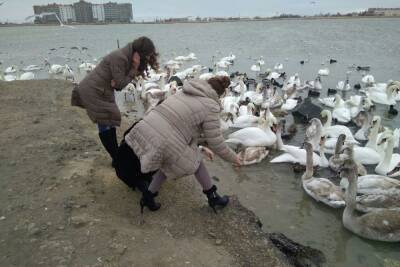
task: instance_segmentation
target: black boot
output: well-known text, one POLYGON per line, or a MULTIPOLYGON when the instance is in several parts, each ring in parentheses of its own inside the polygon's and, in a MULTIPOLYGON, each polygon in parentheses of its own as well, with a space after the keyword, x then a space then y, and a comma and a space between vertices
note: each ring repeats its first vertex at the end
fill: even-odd
POLYGON ((148 207, 150 211, 156 211, 160 209, 161 205, 160 203, 155 202, 154 197, 155 197, 159 194, 156 192, 157 193, 152 193, 152 192, 148 190, 144 190, 143 193, 141 200, 140 199, 141 212, 143 215, 143 210, 146 205, 148 207))
POLYGON ((203 191, 203 193, 207 195, 208 201, 209 206, 213 209, 216 214, 216 206, 225 207, 229 202, 229 198, 230 197, 226 196, 221 197, 216 191, 217 191, 217 188, 214 184, 210 189, 206 190, 203 191))
POLYGON ((116 128, 113 127, 108 130, 104 131, 98 134, 103 145, 107 151, 110 155, 112 159, 112 166, 115 167, 115 159, 117 154, 118 146, 116 131, 116 128))

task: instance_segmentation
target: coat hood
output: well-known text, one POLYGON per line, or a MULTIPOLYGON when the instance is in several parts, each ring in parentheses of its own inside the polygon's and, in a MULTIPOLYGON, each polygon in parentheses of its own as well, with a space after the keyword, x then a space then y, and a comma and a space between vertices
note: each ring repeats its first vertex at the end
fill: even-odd
POLYGON ((207 81, 202 80, 198 79, 192 79, 194 80, 186 81, 184 82, 182 91, 186 94, 195 96, 206 97, 210 98, 217 102, 221 108, 221 104, 218 96, 216 92, 207 81))

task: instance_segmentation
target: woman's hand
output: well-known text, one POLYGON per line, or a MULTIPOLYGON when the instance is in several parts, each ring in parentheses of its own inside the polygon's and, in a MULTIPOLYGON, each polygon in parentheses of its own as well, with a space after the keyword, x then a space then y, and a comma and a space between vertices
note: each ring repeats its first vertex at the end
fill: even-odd
POLYGON ((241 158, 237 153, 235 161, 233 164, 233 165, 237 171, 242 165, 242 160, 241 158))
POLYGON ((214 153, 208 148, 203 146, 199 146, 199 147, 204 155, 211 161, 213 161, 214 157, 214 153))
POLYGON ((116 84, 115 80, 111 80, 111 86, 112 88, 116 88, 116 84))

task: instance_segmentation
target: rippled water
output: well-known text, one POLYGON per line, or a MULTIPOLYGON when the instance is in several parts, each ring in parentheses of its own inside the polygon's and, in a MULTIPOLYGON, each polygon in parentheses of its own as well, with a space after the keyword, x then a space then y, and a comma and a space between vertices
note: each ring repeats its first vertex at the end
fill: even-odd
MULTIPOLYGON (((154 40, 164 61, 178 55, 184 55, 194 51, 202 64, 209 66, 213 55, 219 58, 233 53, 238 57, 231 71, 248 72, 251 77, 250 66, 262 55, 270 69, 278 62, 284 64, 285 71, 289 74, 299 73, 302 80, 314 79, 318 70, 327 66, 331 72, 330 76, 323 78, 323 88, 334 88, 339 80, 344 80, 348 65, 369 65, 376 81, 385 82, 390 79, 400 80, 400 19, 344 19, 342 20, 298 20, 197 24, 151 25, 125 25, 79 26, 75 29, 56 27, 28 27, 0 28, 0 61, 3 62, 2 68, 12 65, 25 66, 31 64, 43 64, 43 59, 48 57, 52 64, 69 64, 75 70, 80 61, 89 61, 102 56, 116 48, 116 40, 119 39, 122 45, 141 35, 149 36, 154 40), (86 51, 71 50, 72 46, 87 47, 86 51), (330 65, 326 62, 331 58, 337 59, 339 63, 330 65), (300 65, 299 60, 310 59, 305 65, 300 65)), ((320 249, 325 253, 331 266, 383 266, 386 258, 400 260, 400 245, 368 241, 355 236, 344 229, 341 223, 341 211, 335 211, 313 201, 301 190, 300 176, 293 173, 287 164, 272 165, 266 160, 260 164, 243 168, 237 183, 238 191, 246 205, 251 207, 261 218, 267 231, 280 231, 297 241, 320 249)), ((383 124, 393 127, 400 127, 399 115, 395 118, 387 117, 385 106, 378 106, 377 113, 383 115, 383 124)), ((304 126, 298 125, 298 135, 291 142, 297 144, 303 139, 304 126)), ((351 84, 359 82, 362 74, 354 71, 351 75, 351 84)), ((40 78, 45 78, 49 75, 44 70, 36 75, 40 78)), ((319 175, 332 175, 328 172, 320 172, 319 175)))

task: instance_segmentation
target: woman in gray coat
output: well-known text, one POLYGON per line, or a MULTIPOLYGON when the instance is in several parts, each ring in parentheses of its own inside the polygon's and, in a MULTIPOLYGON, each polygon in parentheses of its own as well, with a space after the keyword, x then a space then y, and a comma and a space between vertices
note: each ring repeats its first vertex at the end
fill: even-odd
POLYGON ((96 68, 85 77, 74 89, 72 93, 71 104, 86 109, 88 116, 98 127, 100 140, 105 148, 113 159, 113 165, 118 146, 115 127, 121 125, 121 115, 114 98, 114 90, 121 90, 130 83, 133 79, 139 75, 146 76, 148 65, 156 70, 158 69, 157 54, 154 44, 148 37, 141 37, 128 44, 123 48, 116 50, 103 58, 96 68))
POLYGON ((241 164, 239 156, 227 146, 221 132, 219 115, 221 111, 220 97, 224 94, 230 83, 229 77, 215 77, 206 81, 194 79, 184 83, 182 91, 168 98, 149 112, 145 117, 134 125, 126 134, 117 154, 116 169, 118 176, 127 183, 132 182, 144 193, 140 202, 142 211, 146 205, 150 210, 158 210, 161 206, 153 200, 166 178, 176 178, 194 174, 207 196, 209 205, 215 210, 216 206, 225 207, 229 200, 227 196, 221 197, 216 193, 217 188, 213 184, 202 160, 201 152, 198 146, 198 138, 203 135, 210 149, 222 158, 239 166, 241 164), (143 183, 143 178, 150 178, 154 176, 148 188, 143 183))

